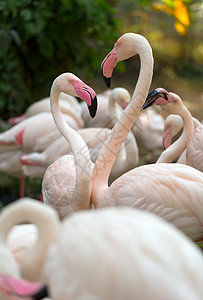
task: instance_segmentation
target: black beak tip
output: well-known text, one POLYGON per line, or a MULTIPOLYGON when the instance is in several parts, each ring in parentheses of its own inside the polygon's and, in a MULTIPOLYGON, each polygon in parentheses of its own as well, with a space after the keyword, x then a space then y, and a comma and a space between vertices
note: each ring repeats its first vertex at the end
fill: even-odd
POLYGON ((104 81, 107 87, 110 88, 111 84, 111 78, 110 78, 103 76, 104 81))
POLYGON ((145 104, 144 103, 141 109, 143 110, 147 108, 145 104))
POLYGON ((88 106, 89 112, 91 117, 94 118, 96 114, 97 110, 97 97, 95 96, 93 100, 92 98, 91 105, 88 106))

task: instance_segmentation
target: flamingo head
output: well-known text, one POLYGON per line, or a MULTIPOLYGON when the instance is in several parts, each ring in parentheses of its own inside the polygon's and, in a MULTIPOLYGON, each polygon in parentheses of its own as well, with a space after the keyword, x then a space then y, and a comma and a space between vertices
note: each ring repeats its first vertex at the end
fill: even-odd
POLYGON ((127 107, 131 99, 131 97, 127 89, 120 87, 116 87, 118 88, 114 88, 111 93, 109 97, 109 100, 113 100, 119 104, 123 110, 127 107))
POLYGON ((111 84, 111 79, 113 72, 114 69, 119 61, 122 61, 127 59, 135 55, 144 51, 145 51, 146 44, 148 44, 147 40, 142 36, 138 34, 132 33, 125 33, 118 39, 114 45, 113 49, 110 52, 103 60, 101 65, 102 73, 106 86, 109 88, 111 84))
POLYGON ((57 89, 57 91, 62 92, 71 96, 77 97, 86 102, 87 106, 88 106, 89 112, 92 118, 94 118, 96 114, 97 108, 97 99, 95 91, 89 86, 83 82, 83 81, 73 74, 71 73, 63 73, 55 79, 54 83, 53 83, 51 92, 55 89, 57 89))
POLYGON ((46 286, 39 283, 31 282, 28 281, 23 279, 16 278, 10 275, 6 274, 0 274, 0 290, 1 294, 7 295, 6 299, 16 300, 17 299, 31 300, 38 299, 43 299, 48 296, 48 290, 46 286))
POLYGON ((171 92, 169 92, 162 88, 158 88, 149 93, 145 102, 142 107, 142 109, 144 109, 152 105, 157 105, 162 106, 162 109, 168 113, 171 114, 179 114, 183 106, 181 98, 176 94, 171 92))
POLYGON ((166 104, 174 102, 174 100, 173 95, 164 89, 162 88, 158 88, 149 93, 144 104, 143 103, 142 109, 147 109, 145 108, 149 107, 153 105, 160 105, 158 106, 166 105, 166 104))

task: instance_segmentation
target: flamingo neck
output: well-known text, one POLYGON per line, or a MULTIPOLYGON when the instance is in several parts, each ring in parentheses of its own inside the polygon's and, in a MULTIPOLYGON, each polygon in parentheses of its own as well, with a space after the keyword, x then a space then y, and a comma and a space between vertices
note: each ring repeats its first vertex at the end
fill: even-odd
POLYGON ((182 106, 180 110, 178 110, 178 115, 180 115, 182 119, 184 124, 183 131, 180 137, 170 146, 164 151, 162 153, 156 162, 157 163, 170 163, 172 162, 180 156, 187 146, 188 141, 190 137, 194 130, 194 125, 192 117, 190 113, 187 108, 183 105, 182 106))
POLYGON ((42 279, 42 272, 43 264, 45 260, 48 248, 52 242, 56 235, 59 229, 59 221, 58 216, 53 209, 51 209, 48 207, 44 208, 43 204, 37 201, 28 202, 22 199, 7 207, 1 214, 0 221, 0 237, 1 243, 6 244, 7 237, 9 232, 13 226, 20 224, 26 221, 32 223, 36 225, 38 229, 38 238, 35 244, 29 249, 24 257, 20 266, 20 271, 22 276, 28 280, 33 281, 38 281, 42 279))
POLYGON ((92 201, 95 206, 98 207, 100 202, 99 199, 103 192, 105 188, 108 188, 108 180, 111 170, 116 158, 119 151, 125 139, 132 127, 135 122, 139 112, 147 96, 149 88, 151 83, 153 71, 153 58, 151 48, 149 44, 147 43, 138 54, 140 55, 140 61, 141 65, 139 77, 131 100, 126 109, 122 112, 120 119, 116 123, 111 132, 108 138, 104 144, 94 166, 92 182, 92 201))
MULTIPOLYGON (((92 164, 88 148, 85 142, 81 136, 72 128, 68 125, 64 119, 60 109, 59 102, 59 98, 60 92, 53 84, 50 95, 51 107, 52 114, 57 127, 68 143, 69 143, 74 156, 75 161, 76 175, 76 180, 74 190, 74 194, 71 201, 73 206, 74 206, 74 210, 83 209, 88 209, 90 206, 91 184, 92 180, 92 164)), ((68 165, 67 167, 67 173, 68 171, 68 165)))

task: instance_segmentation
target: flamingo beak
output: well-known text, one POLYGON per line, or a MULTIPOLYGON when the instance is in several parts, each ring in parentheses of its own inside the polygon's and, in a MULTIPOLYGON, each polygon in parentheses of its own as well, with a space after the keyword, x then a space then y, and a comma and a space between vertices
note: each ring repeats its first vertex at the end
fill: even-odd
POLYGON ((89 86, 80 80, 72 80, 71 83, 73 86, 78 97, 82 100, 86 102, 90 115, 93 119, 95 117, 97 109, 97 99, 95 91, 89 86))
POLYGON ((151 106, 152 106, 156 99, 157 99, 162 96, 158 94, 160 93, 155 89, 156 90, 154 90, 148 94, 148 95, 145 102, 142 107, 142 109, 145 109, 151 106))
POLYGON ((114 47, 110 53, 106 56, 102 62, 101 66, 102 74, 104 81, 107 87, 110 88, 111 84, 111 79, 114 67, 117 65, 117 47, 114 46, 114 47))
POLYGON ((101 68, 102 70, 102 76, 107 87, 108 88, 110 88, 111 84, 111 77, 106 77, 104 74, 104 65, 105 61, 103 61, 102 64, 101 68))
POLYGON ((102 73, 104 81, 107 87, 110 88, 111 84, 111 78, 105 77, 102 73))
POLYGON ((96 95, 93 99, 91 96, 91 105, 88 106, 88 109, 91 117, 94 118, 96 114, 97 108, 97 98, 96 95))

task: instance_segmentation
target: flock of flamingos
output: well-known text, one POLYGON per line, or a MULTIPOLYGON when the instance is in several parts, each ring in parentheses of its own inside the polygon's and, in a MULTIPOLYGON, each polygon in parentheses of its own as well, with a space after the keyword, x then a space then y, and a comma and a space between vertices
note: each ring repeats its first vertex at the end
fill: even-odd
POLYGON ((188 300, 203 300, 203 258, 200 246, 203 239, 203 125, 191 115, 179 96, 162 88, 158 88, 149 93, 153 72, 153 58, 151 46, 144 36, 133 33, 125 33, 116 42, 111 51, 102 61, 102 74, 107 87, 110 87, 112 74, 117 63, 138 54, 140 58, 140 72, 132 97, 125 88, 115 88, 97 96, 93 89, 72 73, 63 73, 55 79, 52 85, 49 98, 33 104, 23 116, 11 119, 12 127, 0 135, 0 160, 1 171, 14 176, 22 176, 42 177, 42 202, 26 197, 19 199, 2 209, 0 216, 0 299, 47 299, 66 300, 70 299, 87 300, 188 300), (160 145, 161 141, 164 149, 155 163, 138 166, 139 158, 139 145, 151 152, 160 145), (159 105, 168 115, 165 120, 153 110, 152 105, 159 105), (172 138, 182 129, 180 136, 172 144, 172 138), (148 116, 140 113, 142 109, 148 111, 148 116), (79 97, 83 101, 80 105, 75 97, 79 97), (147 126, 152 129, 145 132, 147 126))

